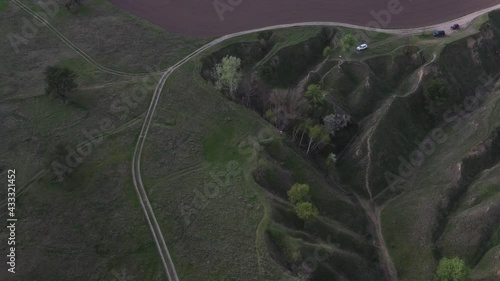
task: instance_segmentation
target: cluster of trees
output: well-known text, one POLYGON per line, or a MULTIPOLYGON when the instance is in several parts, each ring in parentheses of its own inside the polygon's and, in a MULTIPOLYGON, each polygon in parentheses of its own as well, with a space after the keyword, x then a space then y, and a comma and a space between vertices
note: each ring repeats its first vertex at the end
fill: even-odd
POLYGON ((292 140, 293 141, 297 140, 300 134, 299 145, 301 147, 303 143, 307 146, 306 154, 320 146, 324 146, 330 143, 331 141, 329 134, 321 124, 315 124, 313 120, 308 118, 302 122, 297 125, 294 129, 293 133, 292 140), (308 141, 304 142, 305 138, 303 137, 308 137, 308 141))
POLYGON ((294 123, 293 136, 292 141, 298 140, 299 146, 305 146, 307 154, 319 147, 323 147, 331 142, 330 135, 324 125, 320 124, 311 118, 307 118, 307 111, 310 106, 315 110, 319 109, 325 104, 325 93, 318 84, 313 84, 308 86, 306 91, 303 95, 300 91, 294 90, 285 90, 277 89, 273 90, 269 96, 268 108, 263 116, 282 131, 294 123))
MULTIPOLYGON (((339 39, 338 44, 340 48, 341 53, 348 53, 350 49, 356 45, 357 44, 357 40, 355 36, 351 34, 347 34, 345 35, 339 39)), ((323 57, 327 58, 331 55, 333 50, 330 46, 326 46, 323 50, 323 57)))
POLYGON ((350 34, 346 34, 346 35, 342 37, 339 41, 339 45, 341 49, 344 53, 348 52, 356 43, 357 41, 354 35, 350 34))
POLYGON ((312 219, 318 217, 319 213, 318 209, 310 201, 310 187, 308 184, 304 184, 296 183, 290 189, 287 193, 290 204, 291 202, 295 207, 295 211, 298 217, 306 222, 312 219))
MULTIPOLYGON (((326 94, 319 84, 312 84, 307 86, 305 93, 298 90, 294 90, 274 89, 268 94, 259 97, 263 105, 262 111, 264 118, 279 129, 284 131, 293 128, 292 133, 292 141, 297 141, 299 146, 304 148, 307 154, 315 150, 326 146, 331 143, 331 137, 335 136, 337 132, 346 127, 351 123, 351 117, 347 114, 331 114, 324 116, 326 109, 326 94)), ((243 104, 248 106, 256 91, 254 86, 257 82, 258 78, 256 73, 246 77, 244 83, 242 83, 243 74, 241 68, 241 59, 233 56, 226 56, 213 68, 213 76, 215 79, 215 85, 217 89, 228 94, 232 100, 237 101, 236 94, 241 84, 243 85, 243 104)))
MULTIPOLYGON (((302 146, 306 136, 309 140, 305 142, 307 154, 317 148, 327 146, 331 141, 331 137, 335 136, 336 132, 348 126, 351 122, 351 117, 347 114, 331 114, 323 117, 323 125, 320 120, 316 120, 312 118, 307 118, 297 123, 293 130, 292 137, 292 141, 298 140, 300 146, 302 146)), ((308 86, 304 95, 314 112, 324 112, 325 94, 320 85, 316 84, 312 84, 308 86)))
MULTIPOLYGON (((305 120, 301 120, 295 127, 293 131, 292 141, 296 140, 299 134, 300 134, 299 146, 302 146, 305 137, 309 138, 307 142, 305 142, 307 148, 306 151, 307 155, 311 151, 319 147, 327 145, 331 142, 330 136, 323 125, 319 124, 314 120, 310 118, 306 118, 305 120)), ((317 110, 323 106, 325 102, 325 93, 318 84, 312 84, 308 86, 304 95, 313 110, 317 110)))

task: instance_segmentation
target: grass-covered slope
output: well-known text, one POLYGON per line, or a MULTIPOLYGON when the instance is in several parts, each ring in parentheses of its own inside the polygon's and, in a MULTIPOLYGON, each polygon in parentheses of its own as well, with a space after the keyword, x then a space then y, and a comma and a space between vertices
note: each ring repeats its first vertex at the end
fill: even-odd
MULTIPOLYGON (((0 70, 2 77, 0 84, 0 117, 3 123, 0 129, 0 175, 6 178, 7 169, 16 169, 17 218, 19 223, 16 228, 17 250, 17 273, 12 275, 3 269, 0 279, 37 280, 161 280, 165 278, 162 265, 134 189, 130 171, 132 155, 144 112, 159 77, 155 75, 131 76, 110 74, 89 63, 74 50, 69 47, 48 28, 40 25, 25 11, 19 8, 11 0, 0 3, 0 32, 3 36, 0 45, 0 70), (65 66, 76 72, 79 88, 64 101, 50 98, 44 94, 44 69, 51 65, 65 66), (54 181, 54 171, 51 164, 55 160, 64 165, 72 165, 62 182, 54 181), (8 35, 26 36, 27 41, 17 46, 18 54, 10 43, 8 35), (97 135, 104 134, 102 141, 97 137, 88 150, 87 142, 97 135), (36 30, 25 27, 27 21, 34 25, 36 30), (80 150, 87 156, 81 157, 80 150)), ((61 4, 58 14, 48 19, 53 26, 101 65, 124 72, 147 72, 164 68, 186 55, 205 41, 171 35, 129 16, 103 1, 84 1, 81 12, 74 14, 66 12, 61 4), (161 52, 151 46, 162 46, 161 52)), ((38 13, 43 11, 36 1, 22 1, 38 13)), ((6 210, 7 187, 0 191, 2 203, 6 210)), ((6 242, 0 248, 5 253, 8 246, 6 242)), ((5 240, 7 232, 2 231, 0 236, 5 240)), ((7 214, 2 211, 2 220, 7 214)))
MULTIPOLYGON (((275 142, 266 146, 267 155, 257 166, 254 179, 266 191, 272 213, 268 231, 268 248, 273 259, 283 268, 300 277, 300 259, 311 254, 311 247, 320 246, 328 235, 339 243, 338 248, 356 256, 340 255, 319 264, 308 276, 312 281, 325 278, 355 280, 366 278, 342 262, 363 268, 372 260, 378 263, 378 272, 368 272, 371 279, 390 279, 397 273, 399 280, 434 280, 437 263, 441 258, 460 256, 472 270, 470 275, 473 280, 494 280, 497 268, 485 260, 498 243, 498 201, 495 196, 498 188, 498 177, 492 172, 498 165, 496 130, 498 126, 498 96, 494 86, 500 72, 498 13, 492 12, 489 20, 474 32, 475 25, 464 31, 470 36, 455 35, 443 40, 418 42, 418 36, 399 40, 387 39, 387 45, 407 42, 381 54, 384 43, 364 55, 357 54, 346 60, 310 56, 310 49, 320 50, 309 40, 284 46, 274 47, 253 68, 245 64, 244 73, 258 72, 263 81, 256 83, 257 102, 244 104, 265 116, 266 104, 262 103, 275 87, 283 87, 303 91, 307 83, 319 83, 326 94, 327 110, 341 110, 353 116, 353 130, 343 132, 333 140, 333 145, 306 156, 303 149, 297 147, 297 141, 275 142), (294 215, 293 207, 286 200, 286 192, 294 182, 308 182, 313 189, 312 200, 320 209, 321 217, 313 223, 305 224, 294 215), (324 156, 333 151, 339 155, 334 174, 324 173, 324 156), (447 89, 444 99, 433 98, 429 85, 440 79, 447 89), (282 71, 292 78, 279 85, 274 80, 282 71), (302 161, 310 162, 314 170, 323 171, 315 175, 308 173, 302 161), (330 194, 321 195, 323 187, 317 183, 324 181, 330 194), (373 248, 365 243, 371 240, 375 244, 386 242, 384 246, 373 248), (472 100, 474 94, 482 100, 472 100), (297 60, 298 52, 304 56, 297 60)), ((330 34, 324 44, 336 49, 338 31, 329 32, 321 31, 320 36, 330 34)), ((285 131, 292 137, 292 127, 285 127, 285 131)), ((313 112, 310 117, 323 113, 313 112)), ((242 101, 229 97, 238 103, 242 101)))
MULTIPOLYGON (((499 279, 499 188, 500 97, 493 86, 485 87, 484 77, 492 77, 492 86, 500 69, 500 15, 493 11, 488 22, 469 36, 451 35, 448 39, 424 40, 418 36, 390 36, 336 28, 305 27, 277 30, 235 38, 213 47, 175 71, 166 83, 143 152, 141 165, 143 181, 181 280, 395 280, 435 280, 436 265, 442 257, 460 256, 471 269, 471 281, 499 279), (341 111, 352 116, 352 124, 334 137, 332 142, 308 154, 300 136, 293 138, 295 122, 277 129, 264 119, 271 91, 279 89, 302 94, 310 83, 318 83, 326 94, 325 103, 319 110, 306 105, 305 116, 321 120, 324 115, 341 111), (215 89, 211 70, 226 54, 241 57, 244 80, 238 93, 226 96, 215 89), (293 183, 307 183, 311 188, 309 200, 318 208, 319 216, 309 221, 300 220, 286 195, 293 183), (349 32, 372 47, 365 52, 346 55, 339 48, 339 39, 349 32), (448 89, 445 100, 429 100, 428 87, 438 77, 448 89), (449 110, 471 102, 466 97, 486 92, 482 100, 453 119, 449 110), (337 154, 337 163, 327 167, 324 159, 331 153, 337 154), (326 45, 333 49, 323 56, 326 45), (417 149, 427 150, 420 157, 417 149), (408 164, 421 162, 413 168, 408 164)), ((23 280, 164 280, 164 272, 131 182, 130 163, 143 116, 159 76, 132 76, 99 70, 99 65, 88 63, 46 28, 40 28, 34 38, 20 48, 23 55, 13 55, 9 44, 1 44, 2 73, 8 73, 0 85, 0 116, 3 120, 1 149, 0 174, 13 167, 18 171, 19 255, 34 260, 17 275, 23 280), (50 65, 65 66, 77 72, 80 87, 63 102, 44 96, 43 70, 50 65), (104 136, 58 183, 51 164, 55 160, 66 163, 75 160, 69 156, 97 128, 104 136)), ((172 64, 205 42, 163 32, 102 2, 88 0, 77 15, 61 11, 49 22, 100 64, 123 72, 156 70, 172 64)), ((0 22, 0 29, 6 33, 22 29, 22 11, 10 5, 0 8, 7 21, 0 22)), ((25 2, 39 12, 37 4, 25 2)))
MULTIPOLYGON (((486 270, 484 261, 499 242, 496 236, 499 220, 499 201, 495 194, 499 190, 498 174, 493 175, 499 160, 498 155, 499 96, 495 83, 498 78, 497 74, 500 70, 500 58, 497 51, 500 46, 500 34, 498 29, 499 13, 494 11, 490 16, 490 21, 482 26, 479 33, 449 44, 444 48, 436 62, 432 64, 429 79, 436 75, 444 77, 452 90, 449 99, 445 101, 439 113, 431 116, 435 124, 434 128, 442 129, 444 136, 443 143, 436 145, 434 151, 429 154, 401 188, 406 191, 402 196, 390 202, 384 212, 384 231, 402 280, 432 280, 435 268, 440 258, 458 256, 466 261, 467 265, 472 268, 471 280, 495 280, 499 278, 496 265, 498 261, 490 263, 486 270), (472 105, 474 95, 484 97, 472 105), (458 118, 460 113, 464 113, 462 118, 458 118)), ((402 153, 405 158, 409 153, 402 153)))

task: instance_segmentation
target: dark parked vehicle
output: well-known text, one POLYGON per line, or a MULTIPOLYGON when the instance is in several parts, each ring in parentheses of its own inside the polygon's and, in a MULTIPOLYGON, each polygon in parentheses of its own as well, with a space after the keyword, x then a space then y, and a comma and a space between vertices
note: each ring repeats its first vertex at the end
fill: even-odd
POLYGON ((460 28, 459 24, 453 24, 451 27, 452 30, 458 30, 460 28))
POLYGON ((446 32, 442 30, 438 30, 433 33, 433 37, 442 37, 446 35, 445 33, 446 32))

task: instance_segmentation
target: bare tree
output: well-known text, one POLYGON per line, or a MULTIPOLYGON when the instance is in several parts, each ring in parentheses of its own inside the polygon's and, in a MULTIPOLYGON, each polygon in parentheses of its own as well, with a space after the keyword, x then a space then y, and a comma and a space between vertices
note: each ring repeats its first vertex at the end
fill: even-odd
POLYGON ((269 96, 269 110, 274 114, 266 113, 266 116, 273 116, 275 121, 275 126, 281 129, 286 128, 290 123, 294 122, 302 117, 306 111, 307 107, 307 104, 300 92, 293 90, 289 90, 275 89, 269 96))
POLYGON ((298 119, 303 117, 303 116, 307 111, 307 106, 308 108, 307 102, 304 98, 301 92, 297 90, 292 90, 288 92, 287 101, 288 111, 290 116, 294 119, 298 119))
MULTIPOLYGON (((282 129, 287 125, 287 117, 286 106, 287 96, 288 92, 286 90, 282 90, 278 89, 271 92, 269 99, 270 109, 269 107, 268 112, 272 112, 272 115, 274 118, 274 124, 277 128, 282 129)), ((265 115, 271 115, 269 113, 265 115)))
POLYGON ((259 76, 257 72, 252 72, 251 74, 247 76, 247 77, 242 84, 242 90, 243 94, 242 99, 242 103, 245 107, 249 107, 252 99, 256 94, 258 90, 258 85, 260 80, 259 76))

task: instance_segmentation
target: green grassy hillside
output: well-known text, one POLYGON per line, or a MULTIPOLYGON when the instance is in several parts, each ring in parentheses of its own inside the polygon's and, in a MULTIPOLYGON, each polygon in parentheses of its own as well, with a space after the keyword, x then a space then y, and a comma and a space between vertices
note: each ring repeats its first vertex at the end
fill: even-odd
MULTIPOLYGON (((174 71, 165 84, 143 151, 141 165, 142 179, 181 280, 372 280, 409 281, 434 281, 437 264, 442 257, 461 257, 470 269, 469 281, 499 280, 500 276, 499 258, 500 228, 499 178, 500 164, 500 120, 498 82, 500 67, 500 12, 493 12, 463 30, 439 39, 420 36, 378 34, 331 27, 297 27, 240 36, 210 48, 174 71), (214 86, 213 68, 226 54, 241 58, 243 79, 237 92, 218 91, 214 86), (314 143, 308 153, 310 139, 303 125, 310 121, 323 127, 323 117, 332 113, 350 115, 350 125, 332 134, 328 143, 314 143), (295 182, 311 186, 307 200, 318 209, 317 217, 303 221, 286 194, 295 182), (342 51, 338 42, 348 33, 371 46, 366 52, 342 51), (324 101, 316 106, 303 95, 308 85, 316 83, 324 95, 324 101), (279 123, 267 113, 276 108, 285 111, 286 122, 279 123), (286 103, 275 106, 281 94, 286 103)), ((9 43, 0 44, 1 71, 6 74, 0 85, 0 117, 3 121, 1 142, 0 175, 15 167, 18 175, 18 254, 24 266, 17 276, 22 280, 165 280, 164 271, 132 183, 131 161, 138 134, 161 71, 208 41, 169 34, 104 2, 88 0, 75 15, 62 9, 49 20, 54 28, 42 27, 16 54, 9 43), (52 64, 76 71, 79 88, 62 101, 44 95, 44 69, 52 64), (71 48, 53 30, 57 30, 81 49, 71 48), (64 163, 64 173, 59 173, 53 163, 64 163)), ((22 17, 29 14, 10 3, 0 6, 0 15, 10 20, 0 22, 0 30, 6 34, 23 29, 22 17)), ((35 3, 22 1, 37 13, 44 11, 35 3)))

